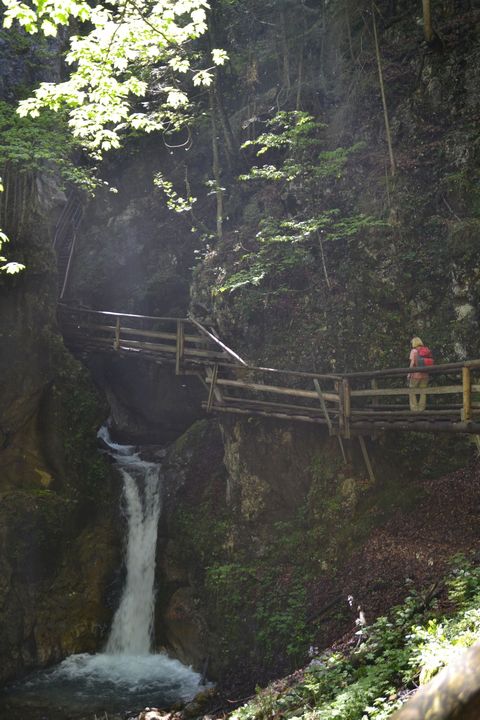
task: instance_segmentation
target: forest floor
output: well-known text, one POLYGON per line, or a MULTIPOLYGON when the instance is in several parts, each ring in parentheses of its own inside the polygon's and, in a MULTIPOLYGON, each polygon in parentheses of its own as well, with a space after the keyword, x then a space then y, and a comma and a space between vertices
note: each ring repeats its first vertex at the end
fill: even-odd
POLYGON ((414 505, 408 510, 399 510, 393 513, 386 522, 373 530, 369 538, 351 557, 347 567, 334 578, 335 592, 345 598, 350 594, 354 596, 356 603, 360 603, 369 623, 403 599, 409 589, 407 584, 426 589, 438 584, 448 570, 452 557, 458 554, 469 554, 480 551, 480 460, 470 466, 436 479, 421 480, 421 493, 414 505))
MULTIPOLYGON (((368 625, 400 603, 415 589, 425 598, 427 604, 435 597, 440 609, 448 614, 452 606, 444 579, 451 567, 452 558, 458 555, 468 556, 476 563, 480 558, 480 459, 467 467, 438 478, 418 481, 421 485, 416 501, 410 509, 394 511, 372 531, 369 537, 350 557, 349 562, 334 575, 322 575, 311 589, 309 613, 312 621, 317 621, 319 629, 318 648, 348 654, 358 643, 356 620, 360 604, 368 625), (345 608, 349 594, 354 597, 350 626, 346 630, 345 608)), ((230 677, 206 709, 209 716, 221 717, 250 698, 253 692, 251 679, 239 672, 234 679, 230 677)), ((277 692, 301 681, 305 671, 301 669, 269 685, 277 692)))

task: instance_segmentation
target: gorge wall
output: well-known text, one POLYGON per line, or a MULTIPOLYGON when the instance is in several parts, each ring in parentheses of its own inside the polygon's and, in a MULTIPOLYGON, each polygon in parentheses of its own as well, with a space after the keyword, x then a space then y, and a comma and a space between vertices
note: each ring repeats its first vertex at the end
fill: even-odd
MULTIPOLYGON (((188 311, 217 327, 223 339, 253 363, 303 370, 351 370, 405 364, 411 334, 420 334, 442 362, 480 354, 478 327, 479 276, 476 243, 480 209, 478 191, 479 8, 466 0, 437 3, 435 20, 438 40, 432 47, 423 42, 419 4, 410 0, 378 3, 377 25, 396 169, 392 176, 386 144, 370 3, 212 2, 212 45, 227 48, 231 62, 217 75, 211 96, 217 122, 212 126, 205 98, 197 98, 202 118, 191 127, 192 145, 180 148, 184 137, 131 139, 120 156, 108 158, 102 169, 107 186, 88 204, 78 243, 66 301, 99 309, 181 317, 188 311), (253 143, 261 135, 289 133, 287 145, 269 147, 264 158, 278 169, 288 159, 294 178, 239 180, 264 162, 253 143), (160 168, 180 193, 198 197, 190 213, 171 214, 150 179, 160 168), (309 113, 314 123, 299 134, 294 112, 309 113), (222 186, 221 234, 218 230, 218 186, 222 186), (221 161, 214 168, 212 142, 221 161), (280 114, 282 125, 268 125, 280 114)), ((310 644, 326 644, 350 627, 355 619, 344 598, 351 593, 372 617, 405 595, 404 577, 431 582, 447 562, 446 523, 429 524, 430 511, 437 509, 434 480, 473 459, 470 442, 408 435, 370 439, 376 483, 369 480, 357 445, 350 444, 348 466, 343 465, 336 440, 318 430, 274 421, 203 419, 199 401, 202 389, 173 376, 170 368, 91 356, 87 365, 110 401, 117 437, 138 442, 172 443, 165 464, 168 495, 159 542, 157 641, 199 668, 208 660, 211 677, 234 678, 241 657, 245 679, 259 679, 302 662, 310 644)), ((102 414, 87 377, 63 349, 54 318, 55 279, 49 241, 55 209, 40 208, 31 230, 12 249, 24 248, 28 272, 13 281, 2 280, 2 333, 8 335, 11 354, 2 367, 2 380, 12 391, 2 399, 4 514, 5 613, 1 624, 10 622, 16 597, 23 596, 24 618, 4 649, 8 674, 74 650, 98 648, 109 613, 104 602, 118 557, 111 478, 94 451, 94 434, 102 414), (78 599, 82 584, 92 596, 87 608, 78 599), (53 606, 60 620, 45 628, 53 606), (21 575, 32 564, 40 576, 21 575), (32 521, 34 534, 21 539, 32 521), (17 512, 9 516, 9 496, 17 512), (51 555, 51 542, 63 550, 51 555)), ((455 482, 440 482, 443 503, 454 503, 463 519, 466 507, 455 495, 455 482)), ((450 550, 466 550, 477 543, 474 531, 449 536, 450 550)))
MULTIPOLYGON (((32 668, 58 661, 72 652, 96 650, 106 634, 112 613, 109 598, 120 560, 120 542, 117 517, 118 495, 117 484, 109 467, 97 453, 95 432, 108 413, 107 405, 95 389, 87 371, 66 351, 56 321, 57 279, 52 240, 56 220, 66 199, 59 176, 46 158, 36 170, 24 167, 18 159, 4 162, 1 176, 10 189, 1 206, 1 226, 12 237, 8 249, 14 258, 25 263, 28 269, 21 276, 0 276, 0 330, 2 350, 0 360, 0 638, 0 682, 17 676, 32 668)), ((2 152, 11 140, 7 100, 12 103, 24 87, 44 78, 58 77, 58 47, 53 43, 32 45, 22 35, 1 33, 0 42, 2 53, 2 77, 0 95, 2 118, 2 152)), ((26 152, 20 137, 17 153, 26 152)))

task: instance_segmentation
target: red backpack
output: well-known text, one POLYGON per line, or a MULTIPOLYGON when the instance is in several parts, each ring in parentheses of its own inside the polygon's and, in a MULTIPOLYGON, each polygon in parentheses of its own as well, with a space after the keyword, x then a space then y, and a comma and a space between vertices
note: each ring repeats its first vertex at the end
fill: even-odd
POLYGON ((431 352, 429 348, 425 346, 422 346, 415 348, 417 352, 417 367, 432 366, 434 365, 434 360, 431 352))

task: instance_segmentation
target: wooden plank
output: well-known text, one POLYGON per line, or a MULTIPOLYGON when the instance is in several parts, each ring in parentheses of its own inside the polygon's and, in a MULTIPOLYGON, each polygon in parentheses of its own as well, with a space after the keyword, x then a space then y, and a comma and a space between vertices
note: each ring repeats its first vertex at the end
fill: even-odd
MULTIPOLYGON (((393 409, 370 409, 356 409, 351 412, 352 417, 359 417, 372 418, 385 416, 410 417, 417 417, 419 413, 404 409, 399 410, 393 409)), ((458 418, 458 411, 463 407, 459 405, 457 409, 446 409, 440 408, 436 410, 433 409, 421 411, 421 415, 436 417, 448 416, 454 418, 458 418)))
MULTIPOLYGON (((224 399, 227 404, 231 403, 234 404, 249 405, 267 408, 275 408, 289 410, 296 410, 304 412, 309 412, 315 415, 319 415, 322 411, 316 406, 311 406, 299 405, 292 403, 279 403, 241 397, 235 397, 231 395, 223 395, 224 399)), ((329 410, 329 414, 334 416, 338 414, 338 410, 331 408, 329 410)))
MULTIPOLYGON (((163 352, 176 355, 176 348, 172 345, 166 345, 158 343, 152 343, 137 341, 122 339, 121 344, 125 349, 129 348, 148 351, 152 353, 159 352, 163 352)), ((224 353, 192 348, 185 348, 185 358, 194 358, 221 359, 225 357, 224 353)), ((88 338, 90 344, 94 343, 101 347, 111 347, 111 341, 107 338, 88 338)), ((78 342, 78 338, 74 339, 78 342)))
MULTIPOLYGON (((258 390, 262 392, 268 392, 296 397, 311 398, 317 399, 317 392, 276 386, 226 379, 220 379, 216 381, 218 385, 244 388, 250 390, 258 390)), ((331 393, 323 393, 325 400, 339 403, 339 396, 331 393)))
MULTIPOLYGON (((351 390, 351 397, 374 397, 406 395, 411 395, 418 394, 419 390, 418 388, 381 388, 377 389, 351 390)), ((428 395, 460 394, 464 391, 462 385, 450 385, 452 386, 432 387, 422 388, 422 392, 424 392, 428 395)))
POLYGON ((376 479, 373 470, 368 452, 364 438, 362 435, 359 435, 359 441, 362 453, 367 470, 370 481, 374 484, 376 483, 376 479))
POLYGON ((331 381, 344 379, 342 375, 334 374, 321 374, 313 372, 297 371, 282 369, 270 368, 258 366, 252 366, 250 365, 247 367, 251 370, 274 374, 280 374, 308 378, 316 378, 319 380, 327 380, 331 381))
MULTIPOLYGON (((122 333, 125 335, 139 335, 148 338, 155 338, 176 341, 177 336, 176 332, 166 332, 127 327, 122 326, 122 333)), ((113 334, 115 330, 115 326, 111 325, 102 325, 94 323, 87 323, 82 321, 78 324, 72 324, 72 328, 76 331, 82 330, 90 328, 96 330, 113 334)), ((184 334, 185 341, 191 342, 197 344, 205 343, 205 339, 198 335, 194 335, 184 334)))
POLYGON ((465 423, 461 422, 441 421, 435 422, 432 420, 413 420, 409 422, 402 420, 394 420, 390 422, 386 420, 371 421, 367 422, 363 420, 354 422, 352 418, 352 432, 360 432, 365 431, 370 434, 372 429, 381 431, 398 430, 406 430, 416 432, 433 432, 448 433, 471 434, 480 434, 480 423, 476 422, 465 423))
MULTIPOLYGON (((315 424, 325 424, 325 419, 320 416, 314 418, 309 416, 295 415, 257 410, 248 410, 240 408, 216 405, 214 408, 215 412, 220 412, 247 415, 253 415, 263 417, 272 417, 292 421, 292 420, 312 423, 315 424)), ((206 408, 206 402, 202 402, 202 408, 206 408)))
POLYGON ((462 370, 463 403, 462 418, 463 422, 469 422, 471 419, 471 377, 470 368, 464 367, 462 370))
POLYGON ((333 435, 333 429, 331 420, 328 411, 326 404, 318 379, 314 378, 313 382, 315 387, 316 392, 319 398, 320 404, 326 420, 329 433, 329 435, 333 435))
MULTIPOLYGON (((385 410, 387 411, 392 410, 399 410, 409 411, 409 405, 401 402, 390 402, 380 403, 377 399, 372 401, 372 403, 364 406, 364 410, 373 412, 385 410)), ((462 403, 441 402, 443 403, 433 406, 440 410, 445 410, 458 411, 462 408, 462 403)), ((472 407, 480 408, 480 404, 472 404, 472 407)))
POLYGON ((190 317, 189 319, 197 328, 201 333, 205 335, 222 348, 224 351, 226 353, 242 365, 247 366, 248 364, 236 353, 227 346, 218 338, 214 334, 209 331, 194 318, 190 317))

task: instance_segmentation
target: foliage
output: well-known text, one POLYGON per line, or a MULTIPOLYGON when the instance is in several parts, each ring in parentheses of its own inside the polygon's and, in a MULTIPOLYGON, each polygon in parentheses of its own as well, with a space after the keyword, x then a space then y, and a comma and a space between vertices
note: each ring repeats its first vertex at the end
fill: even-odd
POLYGON ((282 692, 275 692, 270 689, 259 691, 256 699, 233 713, 233 720, 264 720, 267 705, 269 717, 283 718, 300 717, 331 720, 386 720, 403 702, 420 683, 426 682, 465 648, 470 646, 480 638, 480 567, 462 557, 453 560, 453 569, 446 582, 449 602, 455 602, 455 612, 449 616, 441 613, 432 597, 432 593, 423 594, 410 587, 410 593, 402 605, 394 608, 388 617, 380 617, 373 624, 358 631, 358 644, 351 653, 326 651, 311 662, 300 683, 282 692))
MULTIPOLYGON (((7 174, 7 183, 13 187, 10 198, 21 188, 20 197, 13 202, 22 217, 29 202, 36 174, 41 172, 42 176, 59 175, 65 183, 74 184, 89 192, 93 192, 96 183, 89 169, 75 164, 72 159, 79 145, 72 137, 68 129, 65 119, 50 111, 46 111, 41 118, 34 120, 28 117, 20 117, 13 106, 0 100, 0 164, 7 174), (30 194, 26 191, 30 186, 30 194)), ((24 265, 14 262, 9 262, 1 255, 0 271, 11 275, 24 269, 24 265)), ((7 235, 3 231, 0 235, 0 251, 3 244, 9 241, 7 235)), ((9 207, 4 210, 4 218, 8 215, 9 207)), ((17 231, 19 223, 17 218, 17 231)))
POLYGON ((19 117, 13 106, 0 100, 0 165, 13 167, 16 172, 25 173, 34 173, 41 171, 43 175, 59 172, 64 181, 75 184, 88 191, 92 191, 96 184, 87 168, 79 166, 72 161, 72 155, 79 149, 78 144, 71 136, 64 117, 46 110, 40 118, 34 120, 29 117, 19 117))
POLYGON ((260 246, 256 252, 243 255, 240 262, 247 264, 248 268, 233 274, 225 280, 217 292, 233 291, 245 285, 258 285, 266 278, 276 278, 274 291, 284 293, 289 291, 288 285, 277 282, 283 278, 287 283, 292 271, 311 268, 312 272, 317 266, 321 243, 339 240, 346 240, 355 236, 364 229, 371 228, 382 223, 364 215, 336 219, 341 212, 337 209, 333 209, 316 216, 305 219, 280 219, 268 218, 260 221, 256 238, 260 246))
POLYGON ((304 662, 309 647, 317 636, 322 618, 311 618, 311 591, 327 564, 333 572, 338 545, 338 527, 345 523, 345 515, 351 516, 351 506, 336 481, 337 459, 329 463, 320 455, 312 470, 313 482, 301 505, 291 518, 270 522, 252 535, 252 528, 232 519, 231 508, 218 508, 218 498, 206 498, 193 509, 181 507, 175 511, 175 538, 181 538, 184 560, 196 568, 206 568, 198 591, 205 594, 204 601, 212 618, 211 623, 220 629, 219 643, 225 665, 235 664, 240 656, 249 657, 249 668, 262 671, 266 668, 291 669, 304 662))
POLYGON ((385 224, 374 218, 361 214, 347 215, 338 208, 319 203, 325 185, 341 178, 351 155, 359 151, 364 144, 358 143, 348 148, 340 147, 334 150, 325 150, 324 126, 307 113, 298 111, 289 112, 281 111, 267 123, 269 131, 243 145, 244 149, 255 148, 257 157, 268 156, 269 161, 261 166, 255 165, 239 178, 245 182, 260 181, 279 186, 276 191, 286 210, 282 216, 268 216, 260 220, 255 239, 255 250, 242 255, 237 264, 239 270, 226 278, 216 292, 231 292, 248 285, 265 285, 268 292, 285 294, 295 287, 295 272, 299 277, 315 270, 321 257, 325 260, 324 243, 347 241, 367 229, 385 224))
POLYGON ((166 203, 168 208, 178 213, 187 212, 191 210, 193 205, 196 201, 196 198, 190 196, 186 198, 181 197, 174 189, 172 182, 166 179, 162 173, 159 172, 154 175, 154 185, 163 191, 166 199, 166 203))
POLYGON ((74 18, 84 32, 70 38, 66 60, 71 68, 70 78, 60 83, 41 83, 34 96, 20 103, 20 114, 36 117, 44 107, 56 111, 66 107, 72 133, 98 156, 108 149, 119 147, 121 133, 128 129, 150 131, 159 129, 171 131, 184 120, 188 111, 187 85, 202 86, 211 84, 213 67, 225 63, 226 53, 220 49, 212 49, 207 67, 199 65, 199 55, 190 47, 207 29, 206 16, 207 0, 164 0, 157 2, 119 0, 91 5, 83 0, 34 0, 31 7, 20 0, 1 0, 5 6, 4 26, 8 28, 15 21, 29 33, 41 32, 46 35, 55 35, 59 26, 67 25, 74 18), (134 107, 134 100, 147 94, 150 82, 151 90, 147 103, 134 107))
POLYGON ((62 441, 65 466, 68 470, 68 482, 73 486, 79 478, 82 484, 82 496, 87 502, 101 498, 107 490, 105 481, 108 471, 108 467, 103 457, 98 453, 96 431, 106 415, 107 409, 92 384, 87 371, 72 358, 64 353, 61 348, 57 347, 57 365, 59 372, 53 390, 59 416, 57 421, 62 429, 62 441))
POLYGON ((214 510, 210 501, 206 500, 193 511, 180 508, 175 513, 176 536, 181 537, 185 546, 185 557, 191 562, 195 557, 206 569, 203 587, 216 624, 222 629, 220 641, 223 656, 231 660, 243 653, 250 655, 252 667, 262 663, 273 664, 280 654, 292 667, 305 657, 306 649, 311 641, 311 630, 308 625, 306 612, 307 574, 305 559, 305 533, 293 522, 278 522, 260 558, 252 554, 250 541, 231 543, 232 526, 227 514, 214 510))
POLYGON ((357 143, 349 148, 338 148, 333 151, 320 150, 325 141, 321 136, 321 132, 326 129, 326 125, 317 121, 308 113, 300 111, 279 111, 267 124, 271 131, 262 134, 254 140, 243 144, 242 148, 257 147, 256 156, 260 157, 272 151, 279 150, 287 151, 279 165, 265 164, 261 167, 253 166, 248 173, 240 176, 242 180, 264 179, 269 180, 285 180, 290 183, 300 178, 311 178, 322 179, 341 175, 350 154, 362 148, 364 143, 357 143))
MULTIPOLYGON (((23 270, 26 267, 22 264, 14 261, 8 261, 2 254, 2 248, 5 243, 10 242, 8 237, 0 228, 0 273, 12 274, 16 274, 23 270)), ((2 182, 0 177, 0 192, 3 192, 4 190, 2 182)))
POLYGON ((308 627, 306 612, 306 598, 307 592, 305 567, 295 561, 301 546, 300 538, 294 535, 293 526, 288 523, 281 523, 274 530, 272 541, 263 558, 241 556, 226 562, 219 558, 207 568, 205 587, 215 603, 216 610, 229 633, 224 652, 231 653, 230 645, 233 639, 239 642, 245 641, 245 634, 255 628, 255 648, 249 652, 256 656, 255 661, 270 664, 281 654, 287 658, 289 664, 294 665, 303 659, 311 637, 311 631, 308 627), (287 546, 293 553, 288 557, 287 546), (247 606, 249 610, 247 621, 246 612, 247 606))

